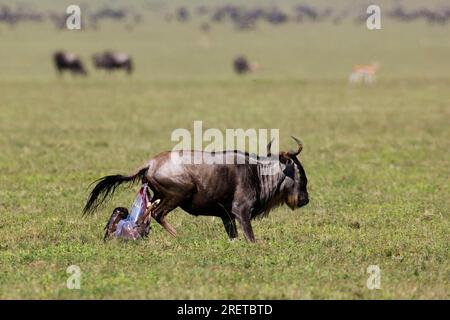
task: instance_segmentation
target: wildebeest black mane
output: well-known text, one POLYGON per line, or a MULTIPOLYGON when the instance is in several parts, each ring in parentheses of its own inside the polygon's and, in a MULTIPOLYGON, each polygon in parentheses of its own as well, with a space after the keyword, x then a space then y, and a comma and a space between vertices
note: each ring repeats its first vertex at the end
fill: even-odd
POLYGON ((279 188, 285 177, 285 175, 278 166, 279 162, 278 155, 266 156, 262 156, 244 151, 233 149, 235 150, 227 150, 206 152, 195 150, 181 150, 178 152, 187 152, 191 153, 200 152, 203 154, 211 154, 212 156, 230 154, 239 155, 245 157, 245 163, 237 164, 237 166, 241 166, 242 177, 246 179, 247 183, 251 184, 256 192, 256 196, 258 199, 258 206, 253 208, 252 219, 265 217, 269 214, 271 210, 283 204, 283 198, 279 196, 279 188), (251 164, 250 159, 254 160, 256 162, 251 164))
MULTIPOLYGON (((220 154, 232 153, 242 155, 249 159, 252 158, 258 160, 258 161, 263 160, 275 160, 275 158, 257 155, 258 154, 251 154, 246 151, 237 150, 235 149, 236 150, 213 151, 208 152, 213 155, 220 154)), ((194 151, 188 150, 191 152, 196 152, 194 151)), ((199 152, 203 152, 201 151, 196 151, 199 152)))
POLYGON ((223 151, 215 151, 209 152, 214 155, 219 154, 232 153, 241 155, 248 159, 244 165, 248 166, 248 170, 250 182, 257 191, 258 202, 259 206, 254 208, 252 214, 252 218, 262 218, 267 216, 271 210, 283 204, 283 199, 279 196, 278 192, 281 184, 284 180, 285 176, 281 170, 275 171, 274 166, 278 165, 279 162, 278 157, 262 156, 238 150, 225 150, 223 151), (249 163, 251 158, 257 161, 257 163, 249 163))

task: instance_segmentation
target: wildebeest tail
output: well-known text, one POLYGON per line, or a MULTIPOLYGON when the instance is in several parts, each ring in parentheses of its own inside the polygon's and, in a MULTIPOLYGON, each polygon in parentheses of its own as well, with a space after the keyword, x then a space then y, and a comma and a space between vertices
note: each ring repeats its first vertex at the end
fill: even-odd
POLYGON ((93 182, 98 182, 97 183, 91 192, 85 206, 83 210, 83 214, 89 213, 93 213, 106 199, 114 194, 116 188, 120 185, 124 183, 134 183, 144 177, 148 169, 148 166, 139 169, 130 175, 127 176, 123 175, 109 175, 101 178, 93 182))

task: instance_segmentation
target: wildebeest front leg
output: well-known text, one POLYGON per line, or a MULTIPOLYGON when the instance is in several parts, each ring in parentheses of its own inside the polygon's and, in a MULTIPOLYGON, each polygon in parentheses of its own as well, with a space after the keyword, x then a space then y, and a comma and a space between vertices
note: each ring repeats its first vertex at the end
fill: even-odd
POLYGON ((233 212, 235 216, 236 216, 240 223, 245 237, 247 241, 254 242, 256 241, 251 224, 250 218, 250 214, 251 206, 247 204, 245 202, 241 204, 234 203, 236 204, 233 204, 233 212))
POLYGON ((222 217, 222 220, 226 231, 230 239, 232 240, 238 236, 238 234, 235 219, 229 216, 224 216, 226 217, 222 217))
POLYGON ((250 218, 244 217, 243 217, 239 219, 241 226, 243 230, 244 235, 247 241, 254 242, 256 242, 250 220, 250 218))

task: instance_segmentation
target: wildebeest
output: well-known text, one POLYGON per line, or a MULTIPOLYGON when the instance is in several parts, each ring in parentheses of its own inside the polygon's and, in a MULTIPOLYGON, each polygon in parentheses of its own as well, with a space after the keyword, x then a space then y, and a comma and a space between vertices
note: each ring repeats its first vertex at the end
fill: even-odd
POLYGON ((253 62, 249 62, 246 57, 242 56, 239 56, 234 59, 233 64, 234 69, 237 74, 243 74, 249 72, 255 71, 259 68, 258 64, 253 62))
POLYGON ((238 56, 238 57, 234 59, 233 64, 234 69, 236 73, 241 74, 245 73, 249 71, 250 71, 250 65, 246 58, 242 56, 238 56))
POLYGON ((221 218, 229 238, 233 239, 237 237, 236 218, 240 223, 246 240, 254 242, 255 238, 251 224, 252 219, 267 215, 271 209, 286 203, 292 210, 305 205, 309 202, 307 187, 307 177, 304 169, 297 157, 303 148, 299 140, 294 138, 298 144, 297 151, 281 152, 276 155, 270 155, 270 142, 268 146, 268 157, 260 157, 237 151, 206 152, 200 151, 177 151, 163 152, 152 158, 139 168, 129 175, 111 175, 101 178, 91 192, 84 208, 83 213, 94 212, 108 196, 114 193, 116 187, 124 183, 132 183, 140 180, 148 185, 154 194, 151 201, 161 200, 151 214, 171 235, 176 236, 176 230, 166 221, 166 216, 169 212, 178 207, 193 215, 217 216, 221 218), (204 161, 199 164, 183 160, 201 156, 205 159, 216 157, 221 157, 224 161, 217 163, 204 161))
POLYGON ((133 65, 131 57, 128 54, 108 51, 104 51, 106 52, 95 54, 93 56, 93 61, 96 68, 108 70, 109 71, 118 69, 122 69, 126 70, 128 74, 131 74, 133 70, 133 65))
POLYGON ((88 75, 81 60, 77 55, 69 52, 58 51, 54 53, 53 57, 56 68, 60 74, 65 70, 70 70, 73 74, 77 74, 88 75))

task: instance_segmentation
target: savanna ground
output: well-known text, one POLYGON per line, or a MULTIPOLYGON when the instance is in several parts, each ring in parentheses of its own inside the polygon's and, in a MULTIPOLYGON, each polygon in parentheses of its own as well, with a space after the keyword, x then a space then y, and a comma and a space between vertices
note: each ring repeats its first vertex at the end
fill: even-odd
MULTIPOLYGON (((141 298, 152 299, 205 298, 370 299, 449 298, 449 251, 450 47, 449 26, 431 26, 421 22, 402 24, 385 21, 381 31, 369 31, 364 27, 347 23, 337 26, 326 23, 287 24, 275 27, 262 24, 257 30, 238 32, 228 25, 214 26, 208 34, 200 31, 198 22, 168 23, 155 14, 131 32, 111 22, 97 31, 58 31, 49 25, 21 25, 15 28, 0 27, 0 298, 66 298, 141 298), (242 237, 230 244, 219 219, 191 216, 177 209, 167 217, 180 234, 174 239, 155 223, 149 239, 132 243, 118 241, 102 242, 102 229, 114 206, 130 206, 138 186, 120 189, 110 203, 94 216, 82 217, 81 212, 92 181, 106 174, 127 173, 151 156, 174 147, 169 134, 178 127, 192 130, 193 120, 202 120, 205 128, 280 128, 281 149, 292 148, 291 133, 301 138, 305 145, 301 158, 309 179, 310 204, 293 212, 285 206, 271 212, 269 218, 252 222, 258 242, 247 244, 242 237), (130 52, 136 60, 136 73, 130 77, 119 73, 111 76, 93 70, 89 55, 108 48, 130 52), (80 53, 90 72, 88 78, 57 77, 50 59, 51 52, 61 48, 80 53), (347 76, 353 64, 380 61, 381 67, 376 86, 348 86, 347 76), (230 67, 232 58, 242 52, 262 65, 260 72, 244 77, 235 76, 230 67), (77 264, 82 270, 81 290, 66 289, 66 267, 77 264), (367 266, 378 265, 381 269, 381 290, 367 290, 367 266)), ((67 4, 59 2, 62 11, 67 4)))

